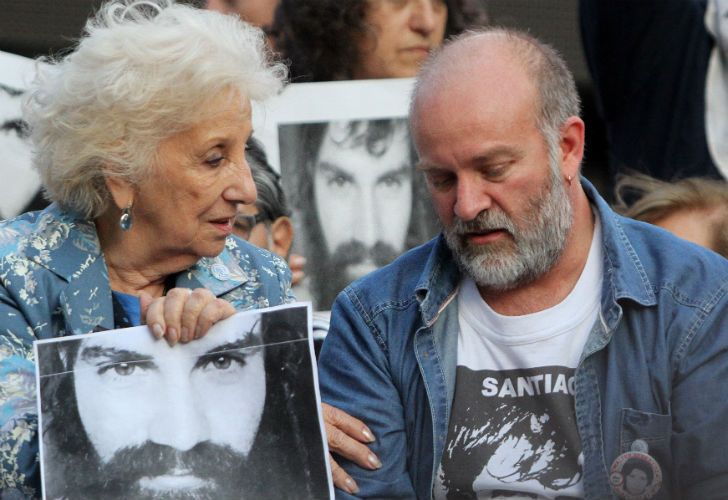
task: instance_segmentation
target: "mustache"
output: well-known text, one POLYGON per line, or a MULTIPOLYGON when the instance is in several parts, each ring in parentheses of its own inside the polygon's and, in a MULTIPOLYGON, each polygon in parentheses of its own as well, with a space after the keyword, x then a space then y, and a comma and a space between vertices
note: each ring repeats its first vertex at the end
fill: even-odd
POLYGON ((193 475, 220 485, 224 481, 228 481, 236 475, 230 471, 236 469, 242 469, 246 462, 246 457, 235 451, 229 446, 203 442, 186 451, 181 451, 171 447, 154 443, 148 441, 141 445, 124 448, 118 451, 107 464, 102 464, 99 477, 104 477, 108 487, 112 489, 127 489, 144 477, 155 477, 168 474, 175 470, 187 470, 193 475))
POLYGON ((504 212, 494 209, 482 210, 474 219, 466 221, 456 216, 448 231, 453 234, 462 237, 469 233, 476 232, 483 232, 497 230, 505 230, 513 236, 518 235, 518 229, 512 220, 504 212))
POLYGON ((373 246, 369 247, 357 240, 352 240, 338 246, 330 257, 331 267, 337 269, 341 269, 351 265, 362 263, 368 258, 378 267, 384 266, 396 258, 399 254, 391 244, 379 241, 373 246))

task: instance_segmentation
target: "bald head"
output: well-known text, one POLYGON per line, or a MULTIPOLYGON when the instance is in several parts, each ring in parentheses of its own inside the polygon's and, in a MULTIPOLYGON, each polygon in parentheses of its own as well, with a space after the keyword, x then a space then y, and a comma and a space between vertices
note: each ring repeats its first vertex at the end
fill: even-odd
POLYGON ((447 112, 454 103, 447 100, 469 100, 483 104, 487 101, 496 101, 506 96, 519 94, 532 101, 527 104, 533 107, 537 126, 547 140, 556 141, 561 127, 570 116, 579 116, 579 98, 573 78, 561 56, 550 46, 521 31, 503 28, 492 27, 464 34, 445 44, 423 67, 417 80, 411 106, 411 117, 413 129, 424 118, 431 117, 433 112, 447 112))

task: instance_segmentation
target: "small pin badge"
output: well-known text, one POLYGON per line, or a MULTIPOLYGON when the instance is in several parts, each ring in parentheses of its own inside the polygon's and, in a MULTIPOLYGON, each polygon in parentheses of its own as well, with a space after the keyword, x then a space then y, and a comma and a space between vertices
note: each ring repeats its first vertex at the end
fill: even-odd
POLYGON ((211 272, 213 276, 217 279, 221 281, 227 281, 230 277, 230 272, 224 264, 218 262, 211 265, 211 272))
POLYGON ((631 451, 619 455, 612 464, 609 478, 612 487, 619 497, 626 500, 647 500, 653 497, 659 490, 662 483, 662 471, 657 461, 648 454, 649 447, 645 440, 638 439, 631 444, 631 451))

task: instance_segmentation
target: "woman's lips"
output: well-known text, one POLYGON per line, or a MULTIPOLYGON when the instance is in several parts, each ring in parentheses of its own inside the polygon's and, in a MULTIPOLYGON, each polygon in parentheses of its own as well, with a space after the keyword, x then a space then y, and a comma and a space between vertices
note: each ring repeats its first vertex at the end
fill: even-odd
POLYGON ((214 220, 209 222, 214 226, 220 231, 224 234, 227 235, 231 234, 233 229, 233 218, 228 219, 224 219, 214 220))
POLYGON ((429 54, 430 50, 430 47, 426 46, 413 46, 411 47, 407 47, 403 49, 402 50, 406 52, 429 54))

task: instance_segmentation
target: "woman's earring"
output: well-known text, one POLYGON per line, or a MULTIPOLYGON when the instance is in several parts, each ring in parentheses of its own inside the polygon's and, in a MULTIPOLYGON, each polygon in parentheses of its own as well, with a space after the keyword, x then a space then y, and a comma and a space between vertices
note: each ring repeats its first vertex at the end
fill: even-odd
POLYGON ((131 201, 127 206, 127 207, 122 210, 122 214, 119 221, 119 225, 123 231, 127 231, 132 227, 133 221, 131 211, 132 205, 131 201))

